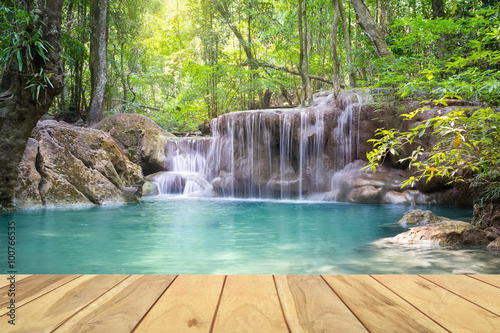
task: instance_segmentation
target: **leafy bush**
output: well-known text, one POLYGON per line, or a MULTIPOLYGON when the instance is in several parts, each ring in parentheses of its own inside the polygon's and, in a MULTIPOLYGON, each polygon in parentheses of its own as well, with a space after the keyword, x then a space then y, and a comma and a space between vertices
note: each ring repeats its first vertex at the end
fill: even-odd
MULTIPOLYGON (((370 164, 368 168, 374 169, 382 163, 389 153, 397 157, 405 147, 410 145, 419 146, 407 157, 402 157, 398 162, 409 163, 409 167, 415 169, 415 174, 408 179, 402 186, 413 185, 417 180, 424 179, 428 181, 434 177, 442 177, 451 182, 472 180, 472 185, 484 188, 483 197, 489 200, 500 200, 500 145, 500 113, 491 108, 481 108, 476 110, 459 109, 440 116, 433 117, 419 123, 408 131, 403 132, 393 129, 379 129, 377 134, 378 138, 370 140, 374 143, 373 150, 367 154, 370 164), (432 136, 431 144, 426 147, 424 137, 432 136)), ((410 120, 427 111, 425 107, 401 116, 410 120)), ((436 104, 446 105, 446 100, 438 100, 436 104)), ((457 97, 449 95, 444 97, 457 97)))

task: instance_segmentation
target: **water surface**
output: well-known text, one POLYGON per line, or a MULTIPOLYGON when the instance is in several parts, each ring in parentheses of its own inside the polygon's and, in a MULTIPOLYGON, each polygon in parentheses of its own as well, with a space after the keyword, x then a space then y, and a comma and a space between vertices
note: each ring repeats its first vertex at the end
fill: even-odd
MULTIPOLYGON (((382 239, 393 236, 407 229, 395 224, 410 207, 391 205, 359 205, 339 203, 296 202, 193 198, 159 196, 145 199, 142 204, 32 210, 0 215, 2 234, 7 235, 7 222, 14 219, 17 228, 16 265, 19 274, 263 274, 403 274, 500 273, 500 257, 483 247, 447 248, 436 246, 394 246, 386 244, 382 239)), ((416 207, 432 210, 439 215, 462 220, 468 220, 472 213, 470 209, 439 207, 416 207)), ((0 254, 2 271, 7 272, 7 250, 0 254)), ((7 236, 0 238, 0 248, 7 249, 7 236)))

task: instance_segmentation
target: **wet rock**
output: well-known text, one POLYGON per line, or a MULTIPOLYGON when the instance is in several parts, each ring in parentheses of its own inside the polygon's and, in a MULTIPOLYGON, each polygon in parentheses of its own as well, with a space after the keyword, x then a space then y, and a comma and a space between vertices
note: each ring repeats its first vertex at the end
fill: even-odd
POLYGON ((20 209, 29 208, 34 208, 43 206, 39 190, 39 188, 41 177, 36 167, 36 159, 39 147, 38 143, 34 138, 29 138, 22 160, 19 167, 19 174, 15 191, 16 200, 16 204, 20 209))
POLYGON ((383 203, 392 204, 409 204, 410 202, 408 196, 405 192, 391 191, 389 191, 383 196, 382 201, 383 203))
POLYGON ((121 188, 123 196, 125 202, 130 203, 139 203, 142 195, 142 186, 132 186, 130 187, 123 187, 121 188))
POLYGON ((496 238, 495 240, 491 242, 488 246, 488 249, 495 251, 500 251, 500 238, 496 238))
POLYGON ((158 187, 157 184, 151 181, 146 180, 142 188, 142 195, 145 196, 151 196, 158 195, 159 193, 158 187))
POLYGON ((352 203, 369 204, 373 204, 381 202, 380 201, 382 189, 372 186, 364 186, 355 188, 349 193, 348 198, 348 202, 352 203))
POLYGON ((484 230, 484 233, 488 240, 490 241, 494 241, 496 239, 500 237, 498 234, 492 231, 488 230, 484 230))
POLYGON ((402 218, 398 223, 404 226, 424 225, 429 224, 438 223, 446 221, 452 221, 448 218, 439 216, 432 212, 433 211, 416 209, 415 210, 411 210, 405 213, 402 218))
POLYGON ((44 206, 60 206, 69 205, 117 203, 127 201, 121 188, 132 186, 141 186, 144 181, 140 167, 131 163, 108 134, 95 129, 77 127, 61 124, 55 121, 39 122, 33 132, 31 141, 21 164, 29 167, 21 168, 16 193, 16 199, 19 207, 29 207, 35 197, 35 205, 38 205, 37 195, 44 206))
POLYGON ((469 223, 451 220, 442 222, 415 227, 404 233, 398 235, 393 238, 394 241, 400 243, 421 243, 428 244, 451 245, 478 245, 487 244, 488 240, 482 231, 469 223))
POLYGON ((144 116, 137 114, 115 114, 104 119, 92 127, 107 132, 117 143, 121 150, 132 162, 141 166, 144 174, 147 175, 164 170, 164 155, 166 142, 168 138, 175 138, 175 136, 159 127, 154 121, 144 116))

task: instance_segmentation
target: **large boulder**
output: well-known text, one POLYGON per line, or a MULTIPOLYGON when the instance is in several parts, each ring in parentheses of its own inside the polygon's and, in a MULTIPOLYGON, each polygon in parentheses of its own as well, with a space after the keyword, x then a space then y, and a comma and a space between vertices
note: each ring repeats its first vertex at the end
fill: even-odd
POLYGON ((154 121, 144 116, 137 114, 115 114, 104 119, 100 122, 93 126, 93 128, 107 132, 115 140, 122 151, 133 163, 138 164, 142 168, 144 175, 147 175, 165 170, 164 160, 166 143, 168 138, 175 138, 175 136, 159 127, 154 121))
POLYGON ((16 202, 19 207, 24 208, 43 205, 48 206, 57 206, 81 204, 103 204, 135 201, 140 194, 141 187, 144 181, 141 169, 127 158, 108 134, 96 129, 76 127, 50 120, 39 123, 33 131, 32 137, 29 141, 21 164, 16 191, 16 202))
POLYGON ((450 220, 442 222, 415 227, 404 233, 398 235, 393 238, 394 241, 400 243, 419 243, 428 244, 451 245, 477 245, 488 244, 488 240, 482 231, 469 223, 450 220))
POLYGON ((19 174, 15 192, 18 199, 16 204, 20 208, 35 208, 43 206, 42 199, 40 195, 39 188, 41 177, 36 167, 36 160, 39 150, 39 146, 38 141, 32 138, 29 138, 24 153, 22 160, 19 166, 19 174))
POLYGON ((429 224, 438 223, 451 220, 448 218, 439 216, 432 212, 433 211, 416 209, 412 210, 406 212, 403 217, 398 223, 404 226, 409 226, 424 225, 429 224))

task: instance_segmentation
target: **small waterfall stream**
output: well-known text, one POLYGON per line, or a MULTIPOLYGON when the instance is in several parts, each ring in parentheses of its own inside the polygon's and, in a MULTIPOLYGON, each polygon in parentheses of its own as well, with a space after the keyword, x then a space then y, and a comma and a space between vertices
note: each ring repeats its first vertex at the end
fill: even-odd
POLYGON ((165 152, 165 168, 167 172, 157 175, 153 179, 158 185, 160 193, 192 195, 209 194, 227 197, 288 199, 304 199, 319 193, 331 192, 332 178, 334 174, 359 157, 359 138, 361 111, 362 107, 368 100, 356 94, 342 101, 343 109, 337 109, 331 93, 323 93, 318 96, 310 108, 301 109, 241 111, 223 115, 211 121, 212 137, 208 138, 168 140, 165 152))

